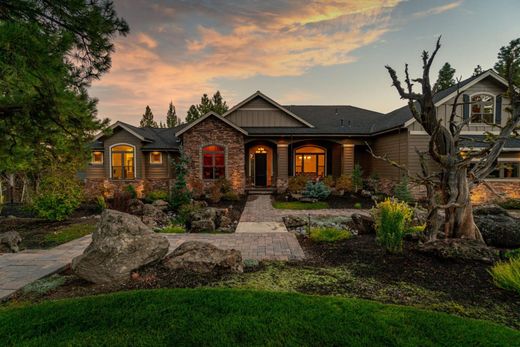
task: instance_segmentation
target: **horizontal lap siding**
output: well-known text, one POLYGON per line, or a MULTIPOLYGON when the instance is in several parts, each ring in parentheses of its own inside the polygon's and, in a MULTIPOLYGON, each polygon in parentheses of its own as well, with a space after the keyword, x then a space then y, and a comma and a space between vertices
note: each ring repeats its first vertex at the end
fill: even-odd
MULTIPOLYGON (((396 133, 378 136, 372 143, 372 148, 375 154, 381 156, 385 156, 389 159, 405 166, 408 164, 408 135, 406 130, 404 130, 400 133, 396 133)), ((371 162, 372 173, 378 174, 380 178, 385 178, 398 180, 400 177, 400 170, 382 160, 373 158, 372 157, 371 162)))
POLYGON ((150 159, 151 153, 145 151, 144 155, 145 161, 145 172, 146 178, 154 179, 157 178, 168 178, 169 174, 169 169, 168 167, 169 161, 167 152, 161 152, 162 156, 162 164, 151 164, 150 159))
POLYGON ((105 151, 105 158, 104 162, 105 168, 105 174, 108 179, 110 176, 110 160, 108 156, 110 155, 110 146, 121 143, 126 143, 135 146, 136 174, 136 178, 145 178, 143 174, 145 173, 144 164, 144 155, 141 149, 141 141, 136 137, 130 133, 122 129, 117 130, 109 137, 104 141, 105 151))
MULTIPOLYGON (((420 162, 420 158, 416 150, 416 149, 422 152, 428 152, 429 142, 430 137, 427 135, 409 135, 408 140, 409 145, 408 149, 408 153, 409 163, 408 167, 412 176, 416 173, 421 173, 422 171, 420 162)), ((427 156, 430 170, 432 173, 436 166, 432 161, 428 154, 427 156)))
POLYGON ((91 164, 89 163, 86 169, 86 178, 89 179, 101 179, 105 178, 105 169, 103 164, 99 165, 100 164, 91 164))

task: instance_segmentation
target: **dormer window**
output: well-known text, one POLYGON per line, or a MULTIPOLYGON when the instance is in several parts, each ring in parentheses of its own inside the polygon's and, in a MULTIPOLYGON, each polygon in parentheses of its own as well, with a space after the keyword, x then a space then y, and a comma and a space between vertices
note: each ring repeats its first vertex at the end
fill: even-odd
POLYGON ((471 97, 471 123, 484 124, 489 124, 494 123, 494 117, 495 119, 494 110, 494 96, 487 94, 476 94, 471 97))

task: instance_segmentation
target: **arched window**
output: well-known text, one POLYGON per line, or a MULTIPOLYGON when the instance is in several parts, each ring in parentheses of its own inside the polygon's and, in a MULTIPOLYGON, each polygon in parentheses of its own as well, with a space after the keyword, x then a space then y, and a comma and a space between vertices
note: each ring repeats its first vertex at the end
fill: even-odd
POLYGON ((133 146, 127 145, 115 145, 111 147, 111 167, 112 179, 118 179, 122 180, 127 179, 135 179, 135 150, 133 146))
POLYGON ((225 151, 224 147, 216 145, 210 145, 202 148, 203 164, 202 172, 203 174, 203 179, 217 179, 225 176, 225 151))
POLYGON ((494 123, 494 96, 487 94, 476 94, 471 97, 471 123, 494 123))
POLYGON ((295 175, 300 175, 302 174, 314 177, 324 177, 326 174, 325 164, 326 158, 325 159, 326 152, 323 148, 315 146, 305 146, 296 149, 295 154, 295 175))

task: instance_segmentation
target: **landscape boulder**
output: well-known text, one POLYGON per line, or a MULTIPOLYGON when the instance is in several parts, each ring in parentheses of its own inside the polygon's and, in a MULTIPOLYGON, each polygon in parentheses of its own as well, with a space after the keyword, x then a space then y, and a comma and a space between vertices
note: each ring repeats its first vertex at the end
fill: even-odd
POLYGON ((481 208, 481 207, 475 209, 474 217, 475 223, 478 227, 486 243, 491 246, 510 248, 516 248, 520 247, 520 219, 512 217, 505 209, 495 205, 490 207, 481 208))
POLYGON ((169 203, 166 201, 159 199, 160 200, 156 200, 151 204, 155 207, 160 210, 164 212, 168 210, 169 208, 169 203))
POLYGON ((216 230, 232 231, 231 229, 233 224, 231 220, 228 216, 228 209, 210 207, 206 207, 197 210, 191 213, 189 219, 188 225, 187 225, 189 232, 195 233, 208 232, 212 232, 216 230))
POLYGON ((195 233, 210 233, 215 231, 215 224, 212 220, 206 219, 202 219, 204 220, 198 220, 192 221, 191 226, 190 232, 195 233))
POLYGON ((97 228, 92 235, 92 241, 82 254, 72 260, 72 269, 77 276, 94 283, 108 283, 127 279, 132 271, 147 264, 160 260, 167 254, 169 246, 168 240, 159 234, 155 233, 136 216, 121 212, 107 209, 103 211, 97 228))
POLYGON ((293 229, 305 226, 308 224, 308 220, 306 218, 298 216, 285 216, 284 215, 283 220, 285 224, 288 229, 293 229))
POLYGON ((144 204, 141 200, 137 199, 131 199, 128 203, 128 213, 129 213, 133 215, 137 215, 141 216, 143 214, 143 210, 144 204))
POLYGON ((353 227, 358 233, 360 235, 366 234, 375 235, 376 231, 375 230, 375 222, 372 216, 366 215, 365 214, 353 213, 351 217, 352 219, 353 227))
POLYGON ((146 225, 152 228, 163 227, 169 225, 171 221, 167 214, 166 214, 161 210, 151 204, 145 204, 143 207, 141 221, 146 225))
POLYGON ((498 250, 487 246, 482 242, 476 240, 462 239, 438 239, 440 240, 429 241, 417 247, 420 252, 435 256, 441 259, 467 261, 478 261, 486 263, 493 263, 499 259, 499 254, 498 250))
POLYGON ((15 253, 19 252, 19 244, 21 243, 22 239, 18 232, 14 231, 10 231, 0 234, 0 253, 15 253))
POLYGON ((225 250, 219 248, 207 242, 195 241, 187 241, 182 244, 171 253, 164 261, 164 265, 168 268, 174 270, 183 270, 198 273, 222 272, 239 273, 243 273, 243 265, 241 252, 235 249, 225 250))

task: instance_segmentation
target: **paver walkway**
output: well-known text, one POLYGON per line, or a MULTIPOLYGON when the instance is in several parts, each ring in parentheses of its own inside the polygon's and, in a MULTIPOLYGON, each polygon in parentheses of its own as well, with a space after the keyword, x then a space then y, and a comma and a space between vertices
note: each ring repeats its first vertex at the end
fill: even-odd
MULTIPOLYGON (((90 235, 48 250, 29 250, 14 254, 0 254, 0 300, 4 299, 20 288, 41 278, 47 276, 60 270, 70 263, 73 258, 81 254, 91 241, 90 235)), ((272 260, 298 260, 304 258, 304 253, 294 234, 286 232, 282 233, 201 234, 162 234, 170 241, 170 252, 184 242, 193 240, 209 242, 222 249, 236 249, 241 251, 243 259, 272 260)))

